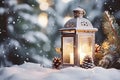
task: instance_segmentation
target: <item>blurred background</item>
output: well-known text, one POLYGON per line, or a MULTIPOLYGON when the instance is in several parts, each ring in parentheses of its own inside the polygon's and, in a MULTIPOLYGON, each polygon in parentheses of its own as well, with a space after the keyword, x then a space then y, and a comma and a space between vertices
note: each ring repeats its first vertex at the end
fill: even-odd
POLYGON ((98 28, 99 31, 96 34, 96 43, 101 44, 104 39, 105 39, 105 35, 103 33, 101 26, 102 16, 103 12, 107 10, 111 14, 115 16, 116 21, 120 26, 120 0, 0 0, 0 67, 9 66, 16 64, 21 64, 26 62, 30 62, 39 63, 45 65, 50 65, 53 57, 59 55, 55 52, 55 48, 61 46, 60 39, 60 32, 57 30, 64 26, 65 22, 72 18, 73 16, 72 10, 77 7, 79 6, 86 10, 87 13, 85 17, 91 21, 94 27, 98 28))

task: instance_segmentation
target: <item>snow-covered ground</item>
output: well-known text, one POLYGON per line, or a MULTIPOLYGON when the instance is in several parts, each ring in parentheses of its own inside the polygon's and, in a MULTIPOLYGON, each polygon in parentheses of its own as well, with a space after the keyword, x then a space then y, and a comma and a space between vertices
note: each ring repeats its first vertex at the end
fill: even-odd
POLYGON ((114 69, 105 69, 100 67, 96 67, 92 69, 85 69, 78 67, 70 67, 58 70, 54 69, 40 67, 40 64, 29 63, 25 63, 25 64, 19 66, 15 65, 11 67, 8 67, 0 68, 0 80, 120 80, 120 70, 114 69))

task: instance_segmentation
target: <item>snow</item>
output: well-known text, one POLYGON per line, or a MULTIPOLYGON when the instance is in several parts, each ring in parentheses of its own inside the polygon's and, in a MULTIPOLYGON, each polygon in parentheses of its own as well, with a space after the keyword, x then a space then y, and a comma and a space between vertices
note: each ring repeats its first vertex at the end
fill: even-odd
POLYGON ((120 78, 120 70, 114 69, 105 69, 100 67, 96 67, 92 69, 85 69, 78 67, 69 67, 58 70, 54 69, 41 67, 40 64, 30 63, 26 63, 24 64, 19 66, 17 65, 11 66, 13 67, 8 67, 0 68, 0 80, 119 80, 120 78))
POLYGON ((1 7, 0 8, 0 15, 4 14, 5 13, 5 9, 1 7))
POLYGON ((41 32, 35 31, 37 32, 28 31, 30 32, 26 32, 22 37, 28 41, 32 43, 34 43, 38 41, 39 40, 41 40, 45 42, 49 42, 49 40, 47 36, 41 32))
POLYGON ((41 27, 42 27, 41 22, 40 24, 39 19, 37 15, 33 15, 22 12, 17 13, 21 16, 20 17, 24 18, 25 20, 31 22, 33 24, 35 24, 41 27))
POLYGON ((20 43, 19 42, 15 40, 11 40, 10 42, 10 46, 15 45, 13 46, 20 47, 20 43))
POLYGON ((7 1, 9 5, 12 6, 17 4, 17 0, 7 0, 6 3, 7 1))
POLYGON ((45 43, 43 46, 43 50, 47 52, 48 51, 50 51, 51 47, 50 43, 45 43))
POLYGON ((47 67, 51 67, 52 63, 49 59, 47 59, 45 55, 41 56, 37 55, 32 55, 33 60, 34 59, 39 63, 41 63, 41 65, 47 67))
POLYGON ((24 10, 33 11, 33 8, 26 4, 19 4, 21 5, 16 5, 14 9, 15 11, 18 10, 24 10))

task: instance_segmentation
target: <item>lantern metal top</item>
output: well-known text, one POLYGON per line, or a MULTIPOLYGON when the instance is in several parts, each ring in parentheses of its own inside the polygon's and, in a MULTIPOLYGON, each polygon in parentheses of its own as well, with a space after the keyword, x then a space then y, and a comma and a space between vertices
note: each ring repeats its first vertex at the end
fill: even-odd
POLYGON ((93 28, 93 26, 89 20, 84 18, 79 18, 73 19, 75 18, 71 19, 67 22, 66 23, 64 26, 64 28, 60 29, 60 31, 69 30, 75 30, 79 32, 95 32, 99 30, 97 28, 93 28))
POLYGON ((72 12, 77 11, 83 12, 83 15, 87 14, 85 13, 87 12, 83 9, 79 7, 76 8, 72 10, 74 11, 72 12))
POLYGON ((86 14, 85 10, 79 7, 76 8, 72 10, 74 11, 72 12, 76 11, 78 11, 74 13, 74 18, 73 18, 66 22, 67 23, 63 26, 65 27, 59 30, 61 31, 65 31, 63 30, 67 31, 68 30, 69 31, 70 29, 70 31, 74 29, 75 30, 78 32, 95 32, 99 30, 97 28, 93 28, 93 26, 89 20, 85 18, 82 18, 84 17, 82 16, 86 14), (83 13, 82 15, 81 12, 83 13), (80 11, 80 12, 79 13, 79 11, 80 11), (77 15, 77 16, 76 17, 76 15, 77 15))

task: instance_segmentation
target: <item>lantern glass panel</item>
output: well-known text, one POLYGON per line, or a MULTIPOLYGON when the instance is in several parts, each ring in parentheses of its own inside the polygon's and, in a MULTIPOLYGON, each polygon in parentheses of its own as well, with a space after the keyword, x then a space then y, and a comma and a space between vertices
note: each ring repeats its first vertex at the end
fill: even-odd
POLYGON ((66 64, 74 64, 74 47, 73 49, 74 43, 73 45, 74 41, 74 38, 72 37, 63 37, 63 63, 66 64))
POLYGON ((85 57, 86 56, 90 56, 92 59, 93 51, 92 53, 93 49, 92 47, 93 45, 93 36, 92 35, 88 35, 84 34, 86 35, 79 35, 78 42, 79 40, 78 44, 79 42, 78 47, 78 53, 80 61, 80 64, 82 64, 83 60, 85 57))

